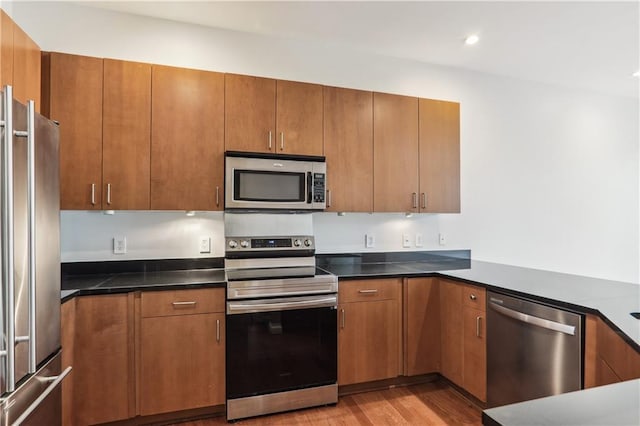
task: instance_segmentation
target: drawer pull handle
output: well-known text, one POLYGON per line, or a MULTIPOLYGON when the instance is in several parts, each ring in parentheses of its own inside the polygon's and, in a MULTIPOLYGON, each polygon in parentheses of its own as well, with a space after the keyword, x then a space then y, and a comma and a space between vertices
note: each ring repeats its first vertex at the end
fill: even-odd
POLYGON ((476 300, 477 298, 478 297, 474 294, 472 294, 469 296, 471 300, 476 300))
POLYGON ((216 320, 216 341, 219 342, 220 342, 220 319, 216 320))
POLYGON ((364 294, 375 294, 379 291, 376 289, 365 289, 363 290, 359 290, 359 293, 364 294))
POLYGON ((172 305, 176 307, 187 306, 194 306, 196 303, 196 301, 186 301, 182 302, 172 302, 172 305))
POLYGON ((341 328, 344 329, 345 327, 345 316, 346 318, 345 310, 343 309, 341 309, 341 328))
POLYGON ((478 337, 482 337, 481 334, 481 323, 482 317, 480 316, 479 315, 476 319, 476 336, 478 337))

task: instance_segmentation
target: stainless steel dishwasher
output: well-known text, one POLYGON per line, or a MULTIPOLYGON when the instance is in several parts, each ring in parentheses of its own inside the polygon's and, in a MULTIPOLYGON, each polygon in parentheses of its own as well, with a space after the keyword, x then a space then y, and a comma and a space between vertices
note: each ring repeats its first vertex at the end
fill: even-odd
POLYGON ((488 291, 487 312, 487 402, 489 407, 493 407, 582 389, 582 315, 526 300, 488 291))

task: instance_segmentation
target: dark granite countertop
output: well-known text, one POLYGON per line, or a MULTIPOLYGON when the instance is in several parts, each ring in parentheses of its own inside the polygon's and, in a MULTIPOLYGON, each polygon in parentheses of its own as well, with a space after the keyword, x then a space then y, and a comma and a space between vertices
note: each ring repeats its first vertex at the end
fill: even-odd
POLYGON ((213 263, 210 259, 200 262, 189 259, 182 262, 178 260, 113 262, 96 262, 77 264, 63 264, 63 274, 61 282, 62 296, 63 301, 75 296, 98 294, 119 293, 140 290, 159 290, 183 288, 208 287, 224 287, 226 283, 226 275, 221 261, 217 260, 213 263), (181 269, 186 267, 190 269, 181 269))
POLYGON ((487 426, 518 426, 522 425, 537 426, 563 426, 567 425, 594 426, 618 426, 631 425, 635 426, 640 424, 640 379, 629 381, 553 396, 523 402, 485 410, 482 416, 483 424, 487 426))
POLYGON ((566 308, 586 313, 600 314, 602 318, 620 331, 622 336, 640 352, 640 320, 631 317, 630 312, 640 312, 640 285, 636 284, 506 265, 480 261, 470 260, 470 251, 457 251, 372 253, 325 255, 318 255, 318 266, 338 276, 342 280, 393 277, 432 276, 447 277, 482 286, 490 290, 528 298, 566 308))

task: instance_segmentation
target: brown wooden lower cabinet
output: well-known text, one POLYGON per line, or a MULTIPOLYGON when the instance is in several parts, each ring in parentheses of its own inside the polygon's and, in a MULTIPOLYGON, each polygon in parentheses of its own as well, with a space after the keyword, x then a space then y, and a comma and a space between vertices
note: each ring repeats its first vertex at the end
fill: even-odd
POLYGON ((381 279, 379 280, 362 280, 341 282, 339 291, 338 346, 338 385, 346 385, 398 377, 401 371, 400 342, 400 279, 381 279))
POLYGON ((440 347, 441 343, 440 300, 439 284, 437 278, 410 278, 405 280, 403 297, 404 305, 404 369, 405 375, 410 376, 439 372, 441 367, 440 347))
POLYGON ((224 289, 195 289, 174 291, 135 292, 112 295, 80 296, 62 304, 62 328, 63 364, 73 366, 72 372, 63 383, 63 424, 82 426, 130 419, 138 415, 147 415, 208 407, 224 404, 225 395, 224 376, 225 371, 224 320, 224 289), (176 301, 196 303, 172 304, 176 301))
POLYGON ((68 316, 63 315, 63 328, 73 327, 73 343, 69 342, 65 331, 63 335, 64 343, 70 344, 73 349, 72 373, 69 377, 73 383, 66 383, 73 386, 71 414, 71 425, 89 425, 122 420, 133 417, 135 406, 135 387, 134 372, 133 293, 111 295, 85 296, 76 298, 74 325, 66 324, 68 316))
POLYGON ((586 330, 584 364, 584 384, 585 388, 605 385, 633 379, 640 378, 640 354, 633 348, 607 324, 601 319, 592 315, 586 315, 586 330))
POLYGON ((485 305, 486 291, 482 288, 446 280, 439 280, 441 319, 441 374, 482 401, 486 401, 486 309, 485 305))
MULTIPOLYGON (((174 312, 171 316, 142 317, 140 328, 140 379, 139 390, 140 412, 142 416, 224 404, 225 400, 225 350, 224 341, 225 318, 224 309, 220 312, 193 314, 188 309, 174 312)), ((198 302, 188 294, 195 291, 186 290, 178 294, 173 301, 166 302, 166 306, 172 306, 173 302, 188 303, 193 299, 195 311, 198 302)), ((212 289, 204 291, 221 300, 220 306, 224 308, 224 289, 212 289)), ((164 292, 153 292, 148 295, 159 294, 164 292)))

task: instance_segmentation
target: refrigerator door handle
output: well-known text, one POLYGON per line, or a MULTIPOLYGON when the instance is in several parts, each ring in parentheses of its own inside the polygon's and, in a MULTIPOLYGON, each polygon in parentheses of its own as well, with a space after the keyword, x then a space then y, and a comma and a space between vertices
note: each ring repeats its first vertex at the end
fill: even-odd
POLYGON ((28 164, 27 168, 28 178, 28 188, 27 192, 28 196, 28 249, 29 253, 28 274, 28 301, 29 307, 28 311, 29 323, 29 348, 28 373, 36 373, 36 262, 36 191, 35 160, 35 104, 33 100, 29 100, 27 104, 27 152, 28 164))
POLYGON ((13 91, 11 85, 5 85, 4 90, 3 103, 4 123, 3 154, 3 180, 4 186, 2 190, 2 272, 6 290, 4 296, 6 310, 4 320, 6 338, 5 342, 6 362, 5 391, 10 392, 15 391, 15 327, 14 306, 15 300, 14 289, 15 283, 14 260, 14 231, 13 226, 14 222, 13 165, 13 138, 14 134, 13 127, 13 91))
POLYGON ((69 366, 59 375, 50 377, 42 378, 46 381, 50 382, 49 386, 39 396, 10 426, 18 426, 24 422, 39 406, 48 396, 62 381, 71 371, 73 367, 69 366))

